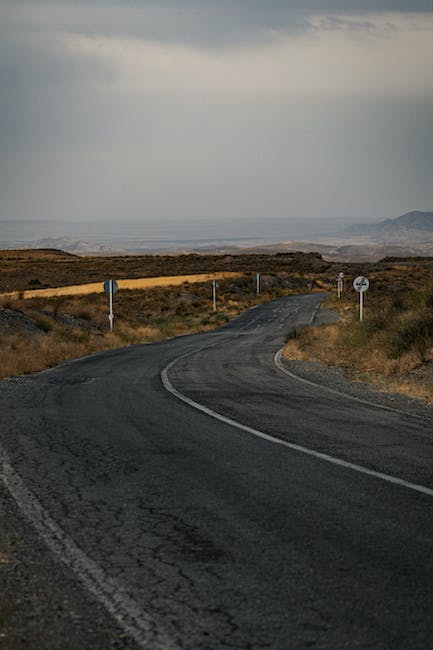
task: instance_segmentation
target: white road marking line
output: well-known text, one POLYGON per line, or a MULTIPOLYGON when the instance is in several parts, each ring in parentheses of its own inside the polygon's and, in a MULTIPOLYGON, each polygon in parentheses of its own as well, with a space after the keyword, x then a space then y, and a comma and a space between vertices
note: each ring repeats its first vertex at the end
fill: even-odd
POLYGON ((431 421, 431 418, 421 415, 404 411, 390 406, 380 404, 351 395, 330 387, 326 385, 318 384, 310 380, 302 378, 286 368, 284 366, 281 360, 283 349, 281 349, 274 355, 274 363, 279 370, 291 378, 301 383, 315 387, 331 393, 368 406, 372 406, 379 409, 385 410, 414 418, 431 421))
POLYGON ((319 302, 314 309, 311 317, 309 321, 309 325, 312 326, 315 320, 319 309, 321 304, 321 302, 319 302))
POLYGON ((181 356, 173 361, 164 368, 160 375, 164 388, 175 397, 197 410, 213 418, 238 429, 274 444, 290 449, 335 465, 349 469, 365 475, 371 476, 386 482, 393 484, 433 497, 433 489, 398 478, 391 475, 373 470, 367 468, 297 444, 286 441, 238 422, 219 413, 191 399, 176 389, 171 382, 168 376, 170 369, 179 361, 184 358, 193 354, 197 350, 181 356))
MULTIPOLYGON (((102 604, 118 623, 136 642, 142 649, 163 650, 170 650, 176 646, 157 626, 153 620, 128 593, 124 586, 117 580, 107 577, 99 566, 83 552, 59 525, 54 520, 43 506, 28 489, 19 474, 13 469, 6 451, 0 445, 0 478, 14 499, 22 513, 29 521, 45 544, 56 557, 69 567, 92 595, 102 604)), ((217 418, 249 431, 254 431, 197 404, 195 407, 217 418)), ((46 373, 56 371, 59 367, 79 363, 97 355, 92 354, 68 361, 54 368, 36 374, 46 373)), ((173 393, 182 400, 195 405, 189 398, 180 394, 173 388, 173 393)), ((283 442, 261 433, 260 436, 275 442, 283 442)), ((174 361, 199 351, 196 349, 174 361)), ((102 351, 98 356, 110 354, 102 351)), ((166 382, 171 386, 167 376, 166 382)))
POLYGON ((176 647, 160 630, 153 620, 129 594, 125 586, 116 580, 106 576, 100 567, 82 551, 60 526, 55 522, 48 512, 28 489, 21 478, 11 465, 7 454, 0 446, 0 477, 18 505, 21 511, 30 522, 43 541, 54 555, 70 568, 94 597, 101 603, 128 635, 134 639, 140 648, 147 649, 167 650, 176 647))

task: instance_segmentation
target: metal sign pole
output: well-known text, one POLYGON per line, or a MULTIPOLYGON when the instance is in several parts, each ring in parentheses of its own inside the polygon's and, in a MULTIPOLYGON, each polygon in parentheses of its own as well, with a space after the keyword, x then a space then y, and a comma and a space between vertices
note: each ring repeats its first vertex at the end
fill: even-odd
POLYGON ((216 280, 213 280, 213 309, 215 312, 217 308, 216 305, 216 280))
POLYGON ((116 280, 109 279, 105 281, 103 287, 105 292, 109 298, 109 316, 108 316, 110 324, 110 331, 113 331, 114 316, 113 309, 113 299, 114 295, 118 290, 118 284, 116 280))
POLYGON ((359 302, 360 308, 359 306, 360 312, 360 321, 363 321, 364 304, 363 300, 363 293, 368 290, 370 284, 368 278, 362 276, 358 276, 353 282, 353 286, 355 290, 359 292, 360 296, 359 302))
POLYGON ((109 316, 110 327, 110 331, 113 331, 113 323, 114 319, 113 308, 113 280, 109 280, 109 307, 110 311, 109 316))
POLYGON ((340 299, 343 291, 343 284, 344 272, 340 272, 338 275, 337 279, 338 295, 338 299, 340 299))

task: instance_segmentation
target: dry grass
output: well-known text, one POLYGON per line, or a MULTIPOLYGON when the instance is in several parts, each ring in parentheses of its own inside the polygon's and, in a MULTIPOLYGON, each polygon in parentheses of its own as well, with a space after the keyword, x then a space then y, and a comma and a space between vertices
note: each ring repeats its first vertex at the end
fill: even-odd
POLYGON ((37 340, 28 337, 16 335, 2 338, 0 349, 0 378, 21 375, 52 367, 70 359, 104 350, 112 349, 135 343, 148 343, 161 339, 161 332, 155 328, 140 328, 136 330, 123 326, 117 333, 107 333, 101 336, 87 335, 71 330, 66 335, 57 328, 37 340))
POLYGON ((339 310, 340 323, 313 328, 305 328, 298 337, 289 339, 284 351, 285 357, 295 359, 317 359, 327 364, 343 368, 349 377, 358 381, 373 383, 385 391, 402 393, 433 403, 433 287, 396 293, 387 291, 383 286, 380 295, 376 289, 375 300, 370 295, 365 321, 359 322, 356 298, 349 294, 339 304, 334 300, 328 304, 339 310))
POLYGON ((340 269, 346 273, 344 297, 337 307, 341 316, 340 325, 307 330, 287 344, 286 353, 301 359, 316 358, 345 368, 355 378, 414 393, 426 399, 433 393, 431 351, 428 340, 416 345, 417 333, 427 327, 433 305, 421 307, 409 300, 409 296, 420 295, 432 279, 433 259, 413 260, 395 260, 369 265, 329 265, 316 256, 303 254, 218 256, 205 255, 81 258, 56 251, 0 251, 0 289, 9 288, 13 296, 0 299, 0 306, 23 311, 40 328, 40 336, 0 336, 0 377, 22 374, 54 365, 64 360, 105 349, 161 340, 182 334, 207 331, 216 328, 254 304, 292 293, 303 293, 307 280, 313 280, 316 289, 327 288, 340 269), (100 292, 102 288, 101 278, 116 277, 121 288, 115 297, 115 331, 108 333, 108 301, 104 293, 81 294, 84 285, 91 283, 100 292), (365 304, 366 320, 362 328, 356 323, 357 295, 351 288, 352 279, 361 273, 369 276, 370 285, 365 304), (79 285, 80 294, 51 296, 33 291, 26 301, 19 299, 17 291, 32 288, 38 291, 50 284, 50 289, 73 283, 79 285), (218 294, 218 311, 213 313, 210 284, 202 279, 214 278, 218 272, 220 279, 218 294), (260 297, 255 296, 255 271, 262 273, 264 291, 260 297), (389 321, 400 327, 387 332, 382 328, 381 318, 386 311, 389 321), (172 286, 174 275, 177 282, 183 282, 192 273, 200 282, 186 282, 178 286, 172 286), (143 277, 145 283, 164 285, 143 290, 136 287, 143 277), (60 318, 69 317, 79 321, 69 324, 60 318))
MULTIPOLYGON (((117 280, 119 289, 128 289, 132 290, 171 286, 178 286, 187 283, 203 283, 208 282, 214 279, 219 280, 238 277, 242 274, 235 272, 218 272, 211 274, 200 274, 152 277, 117 280)), ((104 292, 104 287, 102 282, 75 285, 68 285, 61 287, 41 289, 33 289, 17 292, 11 292, 0 294, 0 298, 4 299, 18 297, 20 299, 47 298, 63 296, 85 295, 104 292)))
MULTIPOLYGON (((39 297, 26 300, 7 298, 0 299, 0 307, 24 312, 39 328, 40 333, 32 336, 26 333, 0 336, 0 378, 20 375, 54 366, 66 360, 104 350, 116 348, 138 343, 150 343, 180 335, 208 331, 220 326, 251 306, 294 291, 277 285, 275 277, 270 278, 270 286, 265 288, 260 296, 255 295, 255 275, 234 275, 219 281, 217 311, 212 310, 212 288, 210 283, 185 283, 179 286, 164 286, 143 290, 121 289, 114 297, 115 328, 113 332, 109 332, 108 301, 106 294, 92 294, 76 296, 39 297)), ((299 280, 300 286, 304 286, 304 280, 299 280)))

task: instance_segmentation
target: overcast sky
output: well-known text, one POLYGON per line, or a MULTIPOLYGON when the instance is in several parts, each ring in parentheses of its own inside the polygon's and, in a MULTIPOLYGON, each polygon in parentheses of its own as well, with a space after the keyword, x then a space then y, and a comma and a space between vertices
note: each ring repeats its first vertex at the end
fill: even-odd
POLYGON ((55 0, 0 0, 0 219, 117 220, 305 218, 326 217, 382 218, 396 216, 411 209, 433 210, 433 0, 233 0, 55 0))

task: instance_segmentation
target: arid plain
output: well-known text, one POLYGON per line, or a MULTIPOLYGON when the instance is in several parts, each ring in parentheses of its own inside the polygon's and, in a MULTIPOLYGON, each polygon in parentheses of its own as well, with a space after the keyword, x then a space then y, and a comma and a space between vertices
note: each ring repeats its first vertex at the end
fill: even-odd
POLYGON ((339 323, 296 332, 288 331, 285 355, 293 358, 318 360, 338 367, 347 375, 360 381, 371 382, 383 389, 406 393, 428 401, 433 401, 432 347, 433 343, 433 260, 429 258, 388 258, 376 263, 353 264, 324 261, 320 255, 303 253, 240 255, 192 255, 93 257, 82 257, 55 250, 2 250, 0 254, 0 365, 2 378, 40 370, 72 358, 99 351, 139 343, 148 343, 186 334, 207 331, 218 327, 248 308, 280 296, 309 291, 328 291, 326 304, 333 307, 340 316, 339 323), (115 327, 112 333, 109 329, 107 296, 103 293, 103 282, 110 278, 120 280, 121 287, 114 299, 115 327), (352 287, 353 278, 361 274, 369 277, 370 288, 365 297, 365 320, 360 324, 358 316, 358 295, 352 287), (335 280, 340 271, 345 274, 342 300, 336 298, 335 280), (69 292, 58 288, 93 283, 94 289, 69 292), (212 302, 212 279, 218 279, 216 310, 212 302), (61 295, 48 297, 42 294, 50 288, 57 288, 61 295), (260 293, 257 295, 257 273, 260 273, 260 293), (148 288, 136 288, 141 278, 148 288))

